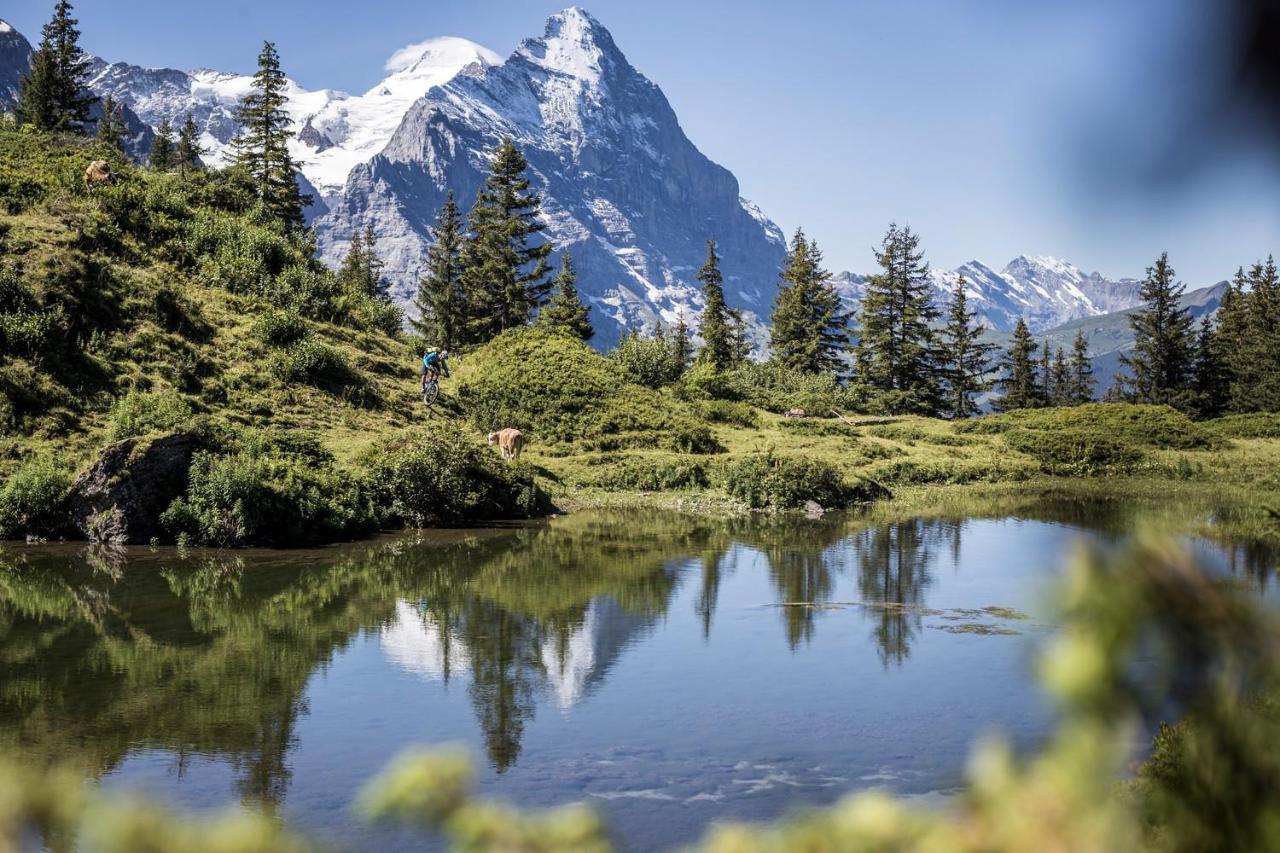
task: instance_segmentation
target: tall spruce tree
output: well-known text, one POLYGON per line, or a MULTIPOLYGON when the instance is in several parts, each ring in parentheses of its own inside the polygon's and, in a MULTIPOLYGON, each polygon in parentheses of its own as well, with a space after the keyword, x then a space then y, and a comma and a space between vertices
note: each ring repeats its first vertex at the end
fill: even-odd
POLYGON ((1249 380, 1248 399, 1242 401, 1246 411, 1280 411, 1280 276, 1273 258, 1268 257, 1265 263, 1256 263, 1249 272, 1249 291, 1247 301, 1247 334, 1244 344, 1245 356, 1251 368, 1246 375, 1249 380))
POLYGON ((739 365, 748 360, 751 352, 751 343, 748 331, 748 325, 742 311, 738 309, 729 309, 729 316, 731 339, 731 348, 734 366, 739 365))
POLYGON ((589 316, 590 310, 581 300, 576 287, 576 276, 569 251, 565 250, 561 255, 561 268, 553 282, 554 290, 550 301, 538 313, 538 322, 546 326, 562 328, 584 341, 590 340, 595 334, 589 316))
POLYGON ((125 128, 123 120, 123 112, 119 103, 115 101, 113 97, 109 96, 103 101, 102 115, 97 124, 96 135, 97 139, 110 146, 118 152, 124 154, 124 144, 125 128))
POLYGON ((430 343, 445 349, 453 349, 470 341, 469 305, 463 279, 464 271, 463 251, 466 238, 464 222, 451 190, 445 204, 438 213, 432 232, 434 240, 428 251, 427 272, 419 281, 414 303, 419 318, 411 321, 411 328, 430 343))
POLYGON ((253 78, 251 91, 242 99, 236 117, 240 124, 240 133, 233 142, 235 166, 245 169, 252 179, 260 202, 266 214, 287 228, 301 228, 304 224, 304 209, 311 199, 300 191, 298 183, 298 167, 288 151, 288 142, 292 135, 292 120, 285 109, 287 102, 287 81, 281 68, 279 56, 273 43, 265 41, 258 58, 258 69, 253 78))
POLYGON ((1052 349, 1047 340, 1043 340, 1040 349, 1039 377, 1040 381, 1040 406, 1054 406, 1053 395, 1052 349))
POLYGON ((1230 396, 1230 389, 1224 366, 1220 358, 1220 352, 1211 319, 1207 315, 1202 318, 1196 343, 1194 360, 1192 368, 1192 384, 1193 400, 1191 410, 1196 417, 1203 419, 1218 417, 1224 412, 1230 396))
POLYGON ((1072 406, 1072 375, 1064 349, 1060 347, 1056 351, 1052 366, 1052 394, 1048 405, 1054 406, 1072 406))
POLYGON ((1004 393, 994 404, 999 411, 1038 407, 1042 404, 1041 387, 1037 378, 1035 357, 1039 348, 1024 320, 1020 317, 1014 329, 1012 344, 1002 361, 1003 376, 998 382, 1004 393))
POLYGON ((939 359, 944 385, 942 413, 949 418, 960 419, 975 415, 980 411, 973 398, 993 387, 988 376, 992 369, 991 358, 997 346, 981 341, 982 329, 977 320, 977 312, 968 308, 964 277, 959 276, 946 314, 946 324, 942 330, 939 351, 939 359))
POLYGON ((90 108, 98 99, 85 90, 92 59, 79 47, 78 21, 71 15, 72 7, 68 0, 59 0, 55 5, 53 17, 43 28, 41 41, 33 56, 30 70, 22 79, 16 110, 19 120, 42 130, 58 132, 81 131, 90 120, 90 108))
POLYGON ((376 250, 376 239, 372 226, 368 224, 364 229, 355 231, 350 242, 349 248, 337 275, 338 280, 346 289, 369 297, 381 299, 386 298, 386 286, 382 274, 385 264, 378 256, 376 250))
POLYGON ((676 367, 677 378, 687 369, 693 357, 694 349, 691 332, 685 319, 683 309, 678 312, 677 322, 672 335, 672 359, 676 367))
POLYGON ((931 303, 928 266, 919 247, 919 238, 907 227, 900 228, 892 223, 875 255, 881 270, 868 280, 861 306, 858 346, 859 377, 881 392, 886 408, 895 413, 910 412, 929 415, 935 414, 939 408, 940 392, 935 340, 930 323, 940 315, 931 303))
POLYGON ((703 340, 703 347, 698 357, 718 370, 724 370, 733 366, 735 358, 731 312, 726 302, 723 287, 723 279, 714 240, 707 240, 707 260, 697 273, 697 278, 702 286, 704 298, 704 308, 700 318, 699 333, 703 340))
POLYGON ((1251 396, 1253 365, 1249 363, 1250 355, 1248 351, 1249 329, 1247 278, 1243 268, 1239 268, 1221 299, 1217 313, 1214 339, 1228 389, 1227 409, 1234 412, 1250 412, 1248 404, 1251 396))
POLYGON ((548 241, 535 241, 546 227, 540 218, 541 198, 530 190, 530 182, 525 176, 528 165, 523 154, 510 138, 505 138, 496 150, 484 187, 478 195, 469 218, 472 236, 466 245, 464 279, 471 308, 469 337, 481 343, 507 330, 527 325, 535 312, 547 299, 551 289, 548 258, 554 246, 548 241))
POLYGON ((785 259, 771 320, 770 346, 775 360, 786 367, 811 374, 837 372, 843 365, 843 357, 850 349, 849 313, 843 311, 840 299, 831 282, 831 274, 822 267, 822 254, 816 243, 806 238, 802 230, 797 229, 785 259))
POLYGON ((151 168, 157 171, 167 171, 175 162, 175 142, 171 124, 168 119, 163 119, 156 128, 153 143, 149 153, 148 164, 151 168))
POLYGON ((1124 381, 1127 398, 1134 402, 1165 404, 1185 409, 1191 405, 1191 376, 1195 342, 1191 314, 1180 303, 1185 287, 1175 282, 1175 274, 1165 252, 1148 271, 1140 289, 1144 307, 1129 317, 1135 340, 1132 355, 1121 355, 1121 361, 1127 372, 1124 381))
POLYGON ((191 113, 188 113, 180 129, 175 147, 175 163, 181 175, 185 176, 190 172, 200 171, 203 164, 201 159, 206 152, 200 141, 200 132, 191 113))
POLYGON ((1069 366, 1070 370, 1070 405, 1081 405, 1089 402, 1093 399, 1094 384, 1092 363, 1089 354, 1088 345, 1083 333, 1079 330, 1073 343, 1069 366))

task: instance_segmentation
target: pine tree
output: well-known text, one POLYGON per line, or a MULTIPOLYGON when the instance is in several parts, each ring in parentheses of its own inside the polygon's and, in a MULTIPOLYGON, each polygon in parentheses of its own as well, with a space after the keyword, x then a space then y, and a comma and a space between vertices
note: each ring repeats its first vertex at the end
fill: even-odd
POLYGON ((944 387, 942 413, 950 418, 959 419, 975 415, 980 411, 973 397, 990 389, 993 383, 987 378, 991 370, 991 355, 998 347, 981 341, 982 329, 977 320, 977 311, 968 309, 965 281, 962 275, 957 281, 947 313, 946 324, 941 334, 939 357, 944 387))
POLYGON ((432 232, 434 241, 428 251, 427 272, 419 282, 414 304, 419 318, 411 321, 411 328, 428 341, 444 349, 453 349, 469 341, 467 334, 469 327, 468 302, 463 280, 463 252, 465 237, 465 226, 451 190, 445 204, 438 213, 432 232))
POLYGON ((1230 389, 1226 379, 1226 372, 1220 358, 1220 352, 1211 320, 1206 314, 1202 319, 1195 349, 1195 356, 1192 369, 1192 386, 1193 396, 1192 413, 1199 418, 1205 419, 1217 417, 1223 413, 1229 399, 1230 389))
POLYGON ((1039 351, 1041 355, 1038 374, 1040 379, 1039 392, 1041 406, 1053 406, 1053 384, 1052 349, 1047 340, 1043 340, 1039 351))
POLYGON ((672 358, 677 370, 677 378, 687 369, 693 357, 694 349, 691 332, 685 320, 683 310, 678 313, 677 322, 672 337, 672 358))
POLYGON ((1247 336, 1244 342, 1244 357, 1249 363, 1249 377, 1248 399, 1243 402, 1247 411, 1280 411, 1280 280, 1274 260, 1269 256, 1266 262, 1254 264, 1249 274, 1250 289, 1247 301, 1247 336))
POLYGON ((191 113, 188 113, 184 122, 180 129, 175 149, 175 160, 180 173, 185 177, 188 172, 199 171, 203 165, 201 159, 206 152, 200 141, 200 132, 191 113))
POLYGON ((124 141, 125 131, 122 107, 109 95, 103 102, 102 115, 97 124, 96 135, 98 140, 110 146, 118 152, 124 154, 124 141))
POLYGON ((172 128, 168 119, 163 119, 157 127, 153 143, 149 154, 148 165, 156 171, 166 171, 174 164, 175 158, 174 138, 172 128))
POLYGON ((386 264, 378 254, 377 249, 377 241, 373 225, 369 223, 365 225, 364 236, 364 264, 360 281, 360 291, 369 297, 385 301, 389 300, 388 284, 383 275, 386 264))
POLYGON ((576 288, 576 275, 573 269, 570 253, 566 250, 561 255, 561 268, 554 280, 554 291, 550 302, 540 310, 538 317, 538 322, 547 326, 564 328, 583 341, 590 340, 595 334, 589 318, 590 309, 582 303, 576 288))
POLYGON ((1056 351, 1052 367, 1052 392, 1048 405, 1057 406, 1072 406, 1072 374, 1064 351, 1060 346, 1056 351))
POLYGON ((751 343, 748 332, 748 326, 742 311, 737 309, 729 309, 729 318, 732 356, 734 365, 740 365, 749 359, 751 351, 751 343))
POLYGON ((246 170, 252 179, 265 214, 288 228, 301 228, 304 224, 304 209, 311 199, 301 193, 298 183, 298 168, 288 151, 288 142, 292 135, 292 121, 285 109, 287 102, 286 79, 281 68, 278 54, 273 43, 264 41, 250 93, 243 98, 236 115, 241 127, 240 133, 233 142, 235 165, 246 170))
POLYGON ((80 47, 77 20, 71 16, 72 7, 68 0, 58 0, 51 21, 43 27, 41 41, 33 56, 30 72, 23 77, 16 110, 20 121, 46 131, 81 131, 90 120, 90 108, 99 99, 87 93, 85 86, 89 73, 91 60, 80 47))
POLYGON ((1239 268, 1221 300, 1217 313, 1214 339, 1228 389, 1228 410, 1235 412, 1248 412, 1254 381, 1254 366, 1250 362, 1250 355, 1248 351, 1249 329, 1247 278, 1243 268, 1239 268))
POLYGON ((1037 381, 1035 358, 1039 348, 1023 319, 1019 318, 1014 330, 1012 346, 1002 361, 1003 377, 999 382, 1004 395, 995 402, 996 408, 1001 411, 1025 408, 1034 408, 1041 405, 1041 389, 1037 381))
POLYGON ((1194 335, 1190 313, 1179 304, 1185 288, 1174 281, 1175 273, 1164 253, 1149 269, 1140 291, 1145 306, 1129 318, 1136 339, 1132 355, 1121 355, 1121 361, 1127 371, 1124 381, 1128 400, 1135 402, 1165 404, 1187 409, 1191 401, 1191 373, 1194 354, 1194 335))
POLYGON ((1092 401, 1094 387, 1093 370, 1088 350, 1088 345, 1083 332, 1078 332, 1073 344, 1069 366, 1070 372, 1070 390, 1069 399, 1071 405, 1081 405, 1092 401))
POLYGON ((826 373, 839 371, 843 364, 843 357, 850 349, 849 314, 842 310, 840 299, 830 280, 830 273, 822 267, 822 254, 816 243, 807 239, 802 230, 797 229, 786 257, 772 314, 770 343, 774 359, 786 367, 808 373, 826 373))
POLYGON ((511 138, 505 138, 496 151, 484 187, 478 195, 469 218, 473 235, 466 245, 464 279, 471 309, 469 338, 477 342, 487 341, 501 332, 528 324, 535 311, 546 301, 552 286, 548 278, 551 243, 544 241, 530 245, 530 240, 539 236, 546 226, 540 219, 541 198, 528 190, 531 182, 524 176, 529 164, 511 138))
POLYGON ((351 291, 358 292, 362 289, 366 262, 366 253, 364 241, 364 231, 356 229, 349 243, 349 247, 337 274, 337 279, 344 289, 351 291))
POLYGON ((714 240, 707 240, 707 262, 698 270, 697 277, 702 286, 704 297, 704 308, 700 318, 699 333, 703 340, 703 346, 699 358, 709 363, 717 370, 724 370, 733 366, 735 357, 731 314, 724 297, 723 282, 714 240))
POLYGON ((869 278, 861 307, 859 340, 857 347, 860 377, 883 394, 887 408, 894 413, 907 412, 930 415, 937 413, 940 392, 936 364, 936 347, 930 323, 940 315, 931 303, 927 264, 919 247, 919 238, 908 229, 891 224, 875 257, 882 270, 869 278))

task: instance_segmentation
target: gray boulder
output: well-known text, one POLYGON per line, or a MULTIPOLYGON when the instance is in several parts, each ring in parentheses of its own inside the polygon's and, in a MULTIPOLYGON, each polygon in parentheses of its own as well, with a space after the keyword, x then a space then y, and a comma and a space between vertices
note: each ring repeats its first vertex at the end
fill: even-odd
POLYGON ((192 457, 196 447, 195 440, 189 435, 176 434, 149 440, 131 438, 106 446, 93 465, 76 479, 71 488, 70 501, 73 522, 79 531, 92 541, 126 544, 145 544, 163 535, 158 518, 174 499, 185 492, 192 457))

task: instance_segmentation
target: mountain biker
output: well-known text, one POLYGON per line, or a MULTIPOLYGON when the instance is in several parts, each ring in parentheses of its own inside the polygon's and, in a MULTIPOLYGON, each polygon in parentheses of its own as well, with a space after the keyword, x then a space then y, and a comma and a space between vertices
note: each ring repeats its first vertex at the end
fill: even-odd
POLYGON ((429 349, 422 355, 421 380, 424 390, 429 381, 438 381, 442 373, 445 378, 450 376, 447 360, 449 354, 447 350, 429 349))

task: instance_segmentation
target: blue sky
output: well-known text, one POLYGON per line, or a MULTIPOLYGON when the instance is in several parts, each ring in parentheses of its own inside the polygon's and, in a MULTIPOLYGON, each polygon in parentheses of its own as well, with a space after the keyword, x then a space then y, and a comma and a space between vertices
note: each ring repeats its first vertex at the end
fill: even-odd
MULTIPOLYGON (((1202 58, 1183 41, 1214 22, 1203 16, 1213 0, 1074 0, 1070 3, 1027 0, 909 0, 754 2, 750 0, 580 0, 609 30, 633 64, 663 88, 693 142, 738 176, 743 192, 789 232, 800 224, 823 245, 831 269, 869 270, 872 249, 890 220, 908 223, 920 233, 930 262, 948 268, 974 257, 998 268, 1017 254, 1053 254, 1110 276, 1137 276, 1164 249, 1185 282, 1197 287, 1226 277, 1239 265, 1280 249, 1280 213, 1274 164, 1243 145, 1215 145, 1213 161, 1183 180, 1154 180, 1146 172, 1167 143, 1186 131, 1168 118, 1186 98, 1175 74, 1200 75, 1202 58)), ((145 65, 250 70, 263 37, 277 41, 288 72, 305 86, 363 91, 381 78, 384 59, 403 45, 437 35, 467 36, 505 56, 523 36, 540 34, 544 20, 567 0, 366 0, 358 4, 336 0, 231 0, 203 3, 198 14, 171 0, 80 0, 76 5, 87 50, 145 65)), ((53 0, 6 0, 1 15, 35 40, 53 0)))

